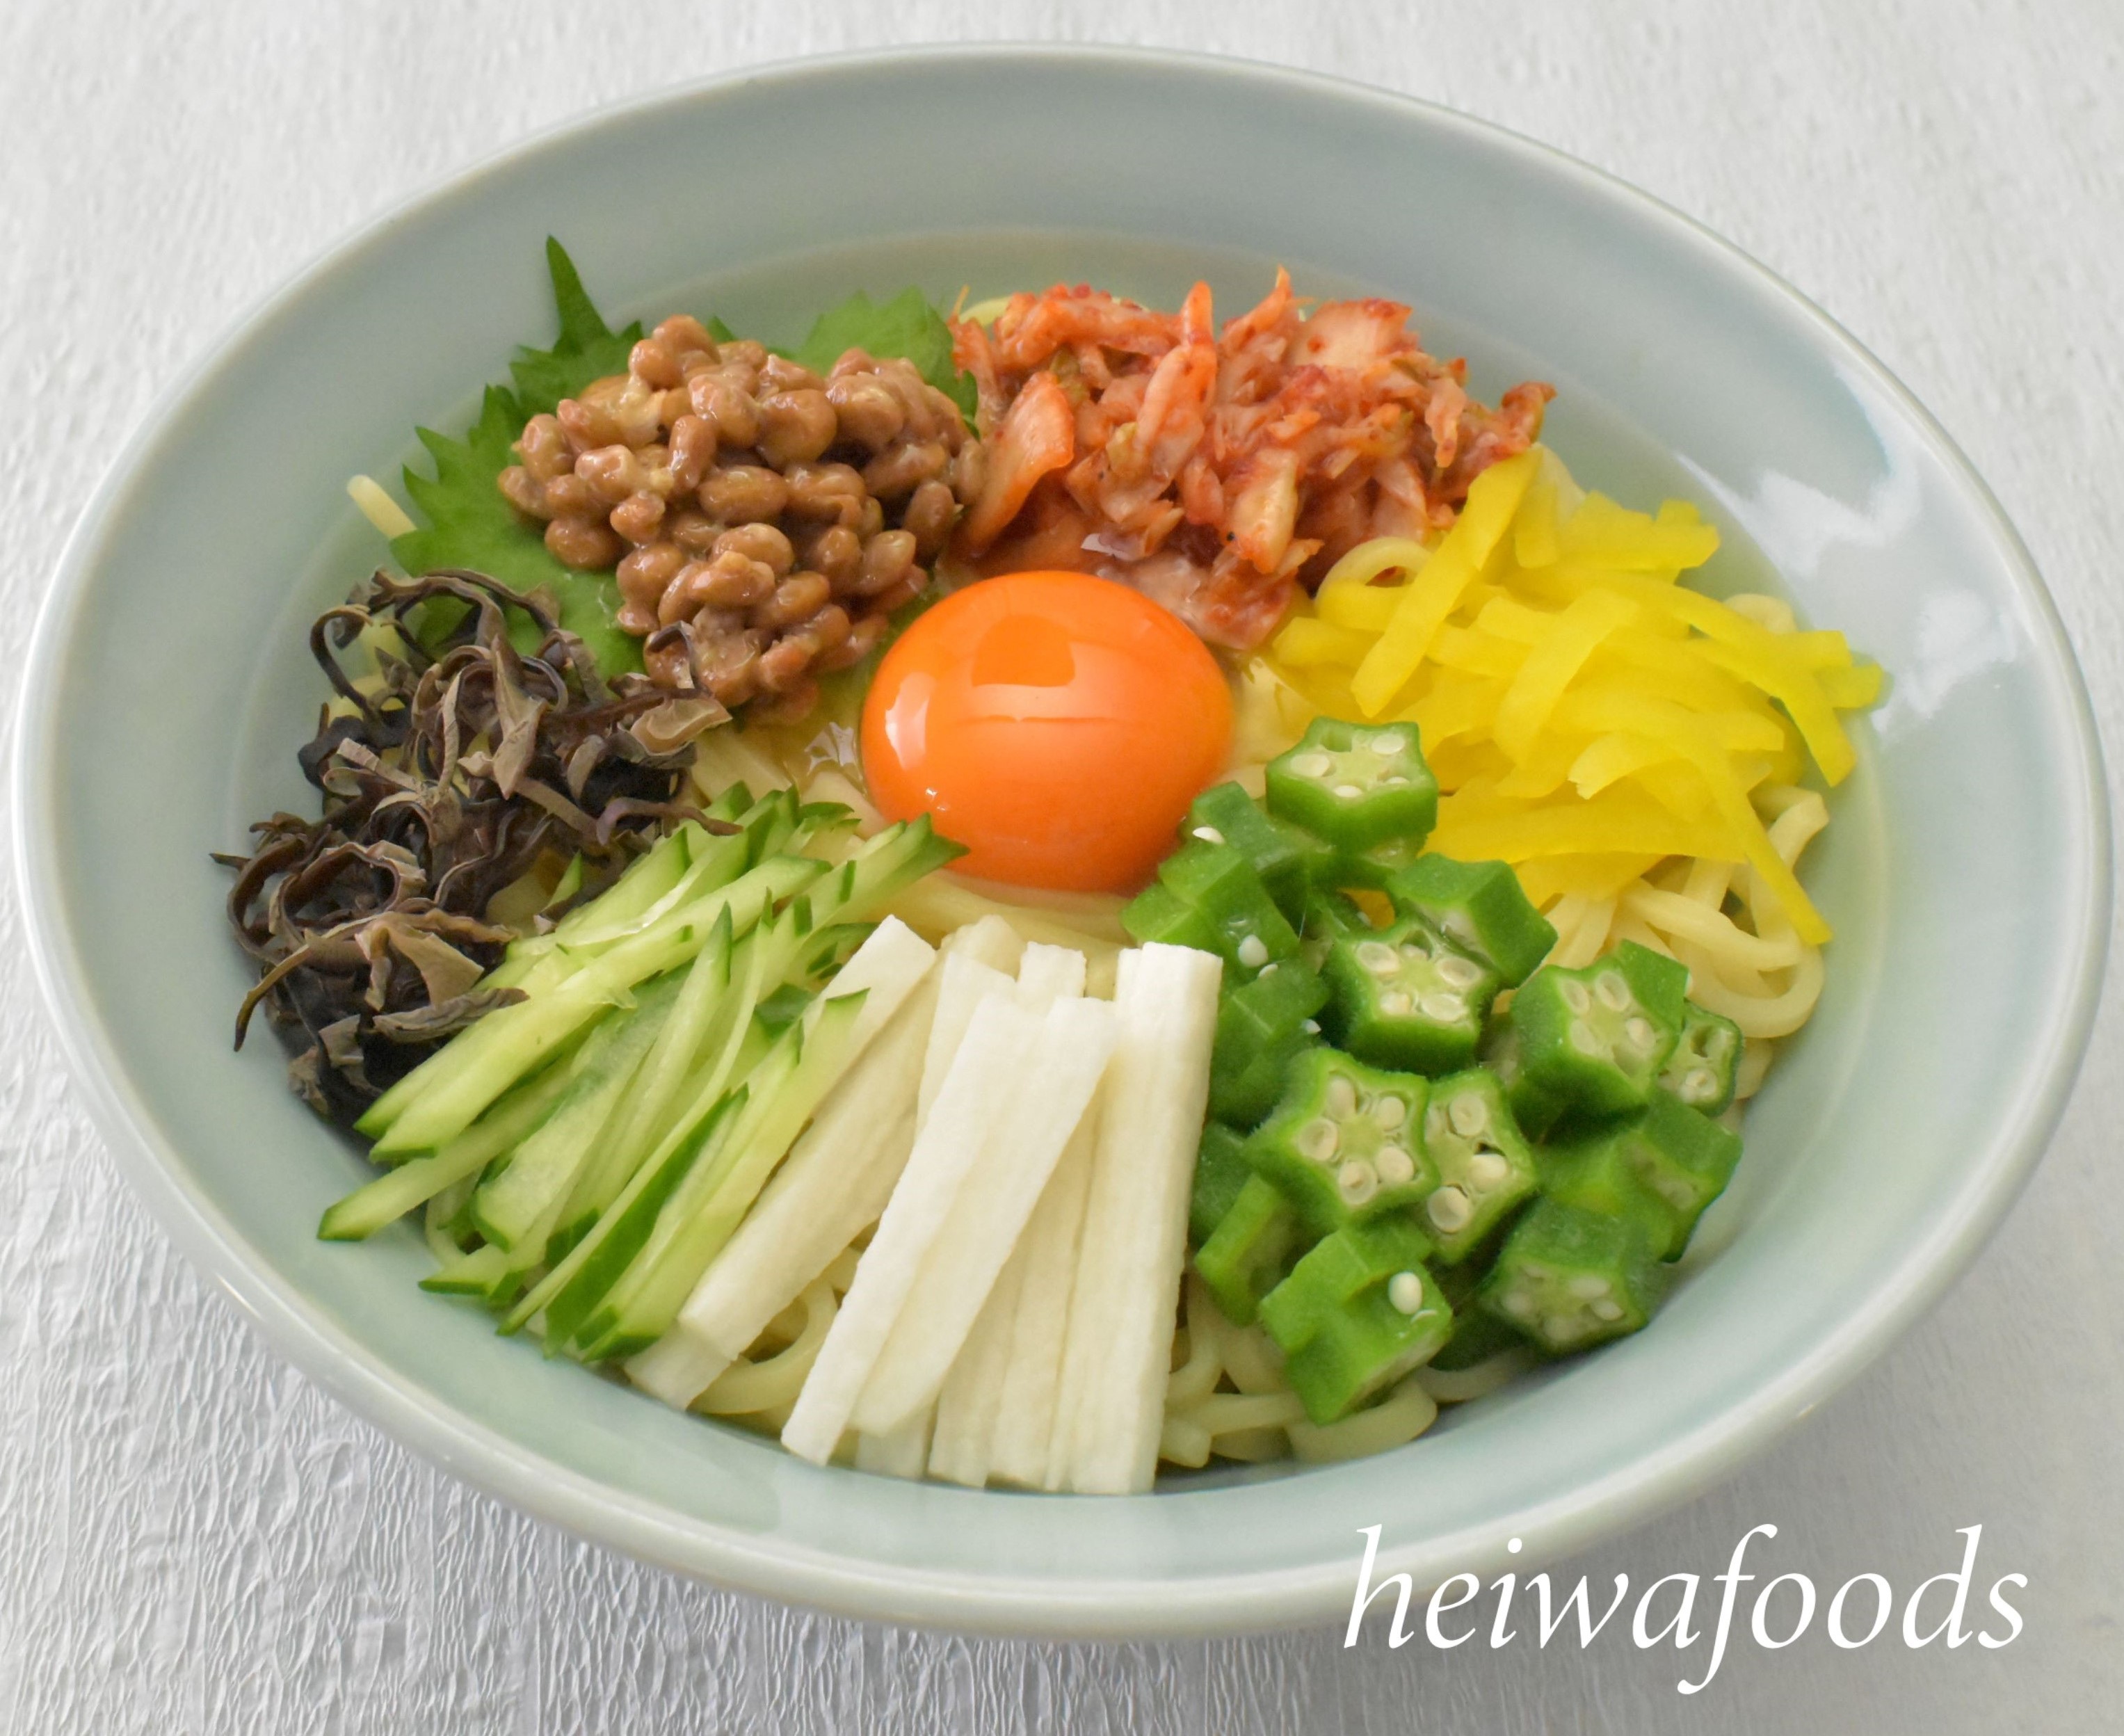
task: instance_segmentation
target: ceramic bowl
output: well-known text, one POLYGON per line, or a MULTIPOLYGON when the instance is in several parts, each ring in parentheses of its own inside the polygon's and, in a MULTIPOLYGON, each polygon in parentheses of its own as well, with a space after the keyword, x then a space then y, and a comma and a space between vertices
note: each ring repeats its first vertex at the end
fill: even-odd
POLYGON ((893 54, 755 70, 600 115, 512 150, 372 225, 263 304, 157 408, 100 489, 54 580, 31 658, 18 740, 16 831, 30 939, 84 1097, 120 1164, 171 1234, 299 1367, 388 1433, 494 1494, 593 1539, 723 1584, 860 1616, 1054 1635, 1215 1632, 1328 1618, 1348 1608, 1364 1526, 1382 1526, 1381 1566, 1417 1582, 1578 1549, 1703 1489, 1844 1382, 1942 1292, 2007 1209, 2059 1115, 2087 1033, 2108 928, 2108 827, 2082 682, 2049 599, 1999 509, 1942 431, 1865 350, 1786 285, 1686 219, 1582 165, 1460 115, 1260 66, 1136 53, 1002 49, 893 54), (228 1048, 247 968, 220 915, 226 879, 208 854, 240 844, 251 818, 312 799, 294 763, 323 689, 303 647, 307 623, 383 555, 342 491, 350 473, 394 476, 416 423, 458 427, 518 341, 552 329, 541 243, 562 237, 609 314, 713 309, 740 331, 787 340, 848 290, 919 285, 939 299, 1083 280, 1170 304, 1201 275, 1230 313, 1257 298, 1280 260, 1310 294, 1375 293, 1412 303, 1427 348, 1467 356, 1478 396, 1530 375, 1559 388, 1547 436, 1584 481, 1633 501, 1689 494, 1727 534, 1712 588, 1774 587, 1886 665, 1892 694, 1858 729, 1861 757, 1808 873, 1837 938, 1820 1010, 1750 1115, 1748 1156, 1652 1329, 1458 1412, 1407 1449, 1333 1468, 1185 1479, 1126 1500, 976 1493, 808 1465, 743 1433, 674 1414, 416 1289, 427 1256, 405 1228, 359 1249, 315 1240, 319 1211, 365 1173, 362 1159, 289 1094, 273 1043, 228 1048))

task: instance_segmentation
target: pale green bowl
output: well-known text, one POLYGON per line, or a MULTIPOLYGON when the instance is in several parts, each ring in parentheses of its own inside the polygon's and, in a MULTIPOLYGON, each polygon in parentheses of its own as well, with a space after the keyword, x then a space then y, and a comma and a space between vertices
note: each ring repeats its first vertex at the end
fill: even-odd
POLYGON ((984 49, 839 60, 748 73, 600 116, 510 153, 369 228, 270 299, 162 403, 120 460, 70 544, 38 629, 18 737, 16 836, 37 961, 87 1101, 119 1160, 167 1230, 301 1368, 401 1440, 521 1508, 643 1557, 743 1588, 864 1616, 1057 1635, 1210 1632, 1324 1618, 1348 1607, 1362 1526, 1384 1527, 1382 1569, 1444 1576, 1577 1549, 1703 1489, 1849 1377, 1938 1295, 2007 1209, 2060 1113, 2087 1034, 2108 930, 2109 842, 2097 748, 2079 676, 2042 583, 1995 504, 1939 429, 1860 347, 1786 286, 1674 212, 1552 152, 1450 113, 1318 79, 1236 64, 1079 49, 984 49), (1645 1334, 1464 1410, 1408 1449, 1338 1468, 1190 1482, 1119 1501, 972 1493, 808 1466, 756 1438, 684 1417, 492 1333, 485 1316, 416 1290, 427 1257, 409 1232, 355 1249, 313 1240, 320 1210, 364 1174, 362 1160, 289 1095, 270 1039, 233 1055, 228 1033, 247 973, 220 915, 227 877, 207 860, 271 808, 312 802, 293 760, 323 691, 303 647, 305 627, 384 553, 341 492, 352 471, 393 476, 415 421, 456 427, 519 341, 551 331, 541 242, 561 236, 610 313, 713 308, 740 330, 789 338, 851 287, 955 294, 1084 280, 1170 301, 1200 272, 1236 312, 1287 261, 1302 291, 1365 290, 1412 302, 1430 349, 1467 355, 1481 396, 1530 374, 1559 386, 1548 438, 1583 479, 1638 501, 1686 492, 1727 531, 1713 586, 1780 584, 1813 623, 1842 628, 1891 675, 1809 877, 1838 934, 1821 1009, 1750 1117, 1748 1155, 1672 1302, 1645 1334))

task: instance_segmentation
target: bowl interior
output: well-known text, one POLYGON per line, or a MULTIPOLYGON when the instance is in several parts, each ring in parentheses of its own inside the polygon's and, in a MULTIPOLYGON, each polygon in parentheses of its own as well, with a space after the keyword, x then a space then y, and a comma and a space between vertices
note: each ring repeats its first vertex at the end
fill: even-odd
POLYGON ((167 407, 98 498, 41 632, 25 720, 21 832, 37 944, 106 1130, 163 1219, 303 1366, 404 1438, 518 1503, 642 1555, 753 1588, 872 1615, 1053 1632, 1233 1628, 1327 1613, 1345 1600, 1364 1525, 1422 1583, 1498 1558, 1510 1535, 1543 1554, 1574 1546, 1703 1483, 1818 1398, 1943 1286, 2005 1204, 2054 1119, 2079 1048, 2104 926, 2106 830, 2078 678, 2025 557, 1943 438, 1846 339, 1735 255, 1638 197, 1522 143, 1436 111, 1262 70, 1144 57, 1003 51, 833 64, 739 80, 621 112, 495 164, 369 232, 267 308, 167 407), (1464 1409, 1401 1452, 1332 1470, 1179 1478, 1143 1499, 1089 1501, 961 1491, 810 1467, 740 1432, 678 1417, 416 1289, 428 1258, 402 1227, 357 1250, 314 1240, 317 1214, 367 1167, 288 1094, 270 1037, 235 1056, 226 1037, 247 976, 219 916, 227 877, 207 859, 275 807, 313 811, 293 760, 323 691, 303 645, 309 620, 385 553, 342 492, 354 471, 394 478, 415 420, 455 430, 517 341, 551 331, 539 242, 562 238, 609 317, 715 311, 740 332, 787 339, 847 290, 919 285, 938 299, 1083 280, 1168 304, 1205 275, 1229 314, 1259 296, 1281 261, 1304 294, 1379 294, 1413 303, 1428 349, 1467 356, 1478 397, 1532 375, 1559 387, 1546 436, 1583 481, 1635 503, 1689 494, 1726 534, 1711 589, 1777 589, 1887 666, 1891 684, 1807 872, 1837 936, 1821 1007, 1750 1114, 1743 1167, 1692 1249, 1689 1280, 1647 1333, 1464 1409))

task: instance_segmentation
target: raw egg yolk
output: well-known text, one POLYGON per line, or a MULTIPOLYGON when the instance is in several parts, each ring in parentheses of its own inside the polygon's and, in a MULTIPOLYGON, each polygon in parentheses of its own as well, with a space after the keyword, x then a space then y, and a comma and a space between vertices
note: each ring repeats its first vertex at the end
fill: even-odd
POLYGON ((940 834, 967 847, 960 872, 997 881, 1060 890, 1128 892, 1143 883, 1172 848, 1189 804, 1227 764, 1233 706, 1226 677, 1205 646, 1174 616, 1131 588, 1082 573, 1056 571, 1009 574, 969 585, 916 618, 886 653, 866 699, 861 730, 863 767, 873 802, 894 820, 928 813, 940 834))

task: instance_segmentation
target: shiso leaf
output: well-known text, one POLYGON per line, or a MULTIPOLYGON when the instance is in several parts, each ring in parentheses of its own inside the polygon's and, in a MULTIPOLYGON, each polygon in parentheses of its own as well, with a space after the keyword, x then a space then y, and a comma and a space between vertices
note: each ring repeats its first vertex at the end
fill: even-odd
MULTIPOLYGON (((426 523, 392 542, 392 554, 409 574, 418 576, 448 568, 486 572, 520 592, 544 588, 556 599, 564 628, 583 640, 606 677, 641 668, 639 642, 616 625, 619 598, 612 574, 571 570, 547 551, 539 532, 524 523, 499 491, 496 478, 515 459, 510 447, 531 414, 545 412, 599 377, 625 370, 628 349, 641 332, 638 324, 613 334, 598 313, 563 247, 549 238, 547 251, 562 334, 548 351, 523 349, 510 368, 517 390, 498 385, 487 388, 479 418, 459 440, 422 427, 416 431, 436 467, 431 478, 408 466, 403 475, 406 493, 426 523)), ((511 617, 511 638, 528 652, 539 635, 528 617, 511 617)))
POLYGON ((793 360, 823 375, 848 348, 862 348, 875 357, 900 357, 913 362, 925 379, 954 399, 970 426, 976 402, 976 388, 972 376, 961 374, 955 365, 951 332, 942 315, 919 289, 911 286, 883 303, 874 303, 861 291, 819 316, 801 345, 789 353, 793 360))
POLYGON ((597 379, 627 371, 631 348, 643 335, 639 321, 614 334, 591 301, 569 256, 556 238, 547 238, 547 256, 562 331, 552 349, 543 351, 523 346, 510 367, 522 419, 552 412, 562 399, 575 396, 597 379))

